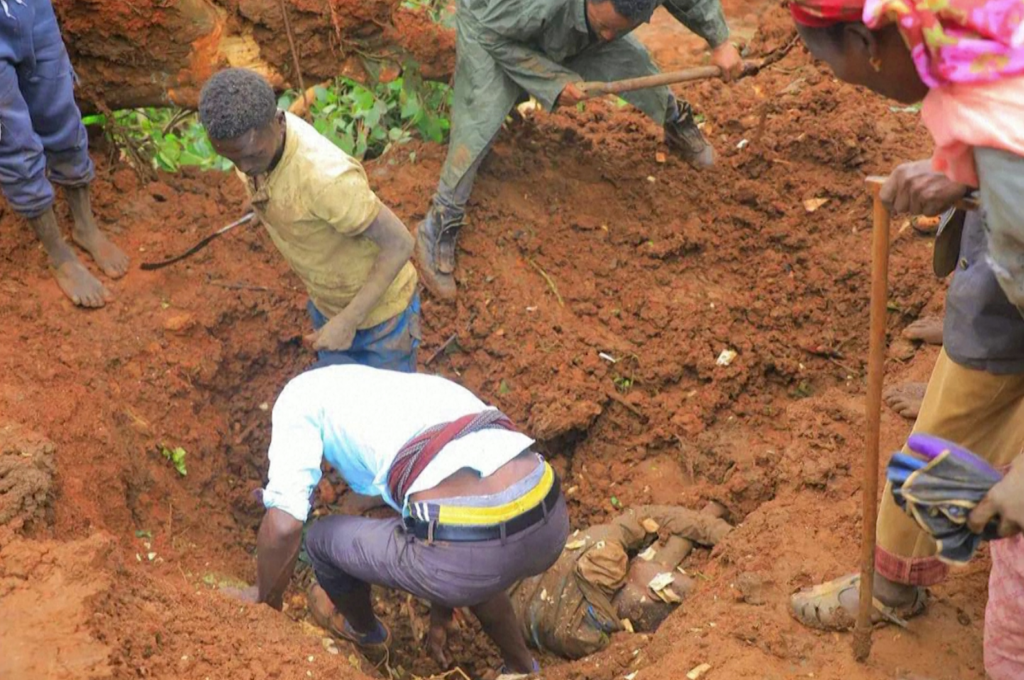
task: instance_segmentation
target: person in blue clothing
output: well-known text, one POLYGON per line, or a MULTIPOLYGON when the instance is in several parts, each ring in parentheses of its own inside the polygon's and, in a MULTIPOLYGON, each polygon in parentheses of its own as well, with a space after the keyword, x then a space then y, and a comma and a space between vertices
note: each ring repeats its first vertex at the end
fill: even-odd
POLYGON ((89 185, 94 177, 94 166, 89 156, 86 132, 74 96, 74 75, 50 0, 0 0, 0 189, 15 212, 26 218, 45 248, 52 271, 61 289, 77 305, 93 308, 102 307, 111 297, 105 286, 90 273, 64 239, 53 209, 55 184, 63 186, 73 217, 72 240, 90 255, 105 275, 116 279, 127 273, 129 258, 98 229, 91 207, 89 185))

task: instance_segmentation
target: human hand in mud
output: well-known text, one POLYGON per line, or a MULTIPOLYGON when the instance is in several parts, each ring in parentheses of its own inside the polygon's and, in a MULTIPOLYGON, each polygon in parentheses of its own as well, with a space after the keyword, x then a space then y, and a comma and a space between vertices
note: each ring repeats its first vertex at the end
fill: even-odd
POLYGON ((941 214, 953 206, 957 201, 965 196, 969 188, 965 185, 954 182, 944 175, 933 170, 930 159, 903 164, 897 167, 881 189, 880 197, 885 206, 894 212, 916 215, 935 216, 941 214))
POLYGON ((998 516, 999 520, 998 533, 1003 537, 1013 536, 1024 532, 1024 455, 1016 460, 1012 469, 1001 482, 995 485, 973 511, 969 517, 969 528, 976 533, 982 533, 991 520, 998 516))
POLYGON ((735 45, 727 41, 713 49, 711 53, 711 63, 721 69, 721 77, 723 81, 730 82, 739 77, 744 71, 744 64, 741 56, 735 45))
POLYGON ((248 587, 222 586, 219 592, 239 601, 256 604, 258 600, 258 586, 254 585, 248 587))
POLYGON ((452 659, 448 651, 448 634, 459 630, 459 625, 453 609, 432 603, 430 615, 430 624, 427 636, 427 645, 430 656, 444 669, 450 668, 452 664, 452 659))
POLYGON ((558 97, 556 105, 569 107, 574 106, 586 99, 586 93, 573 83, 568 83, 558 97))
POLYGON ((357 329, 358 323, 342 312, 331 319, 319 330, 305 336, 305 340, 315 351, 343 351, 351 348, 357 329))

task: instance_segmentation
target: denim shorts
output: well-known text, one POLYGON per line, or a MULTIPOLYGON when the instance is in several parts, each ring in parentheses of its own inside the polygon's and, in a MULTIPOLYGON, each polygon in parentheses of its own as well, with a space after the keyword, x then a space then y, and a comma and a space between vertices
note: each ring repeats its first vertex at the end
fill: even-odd
MULTIPOLYGON (((351 347, 343 351, 318 351, 318 361, 313 368, 339 364, 357 364, 377 368, 412 373, 416 372, 417 349, 420 343, 420 299, 417 291, 412 298, 408 307, 400 314, 376 326, 357 331, 351 347)), ((307 305, 315 331, 321 328, 329 321, 310 300, 307 305)))

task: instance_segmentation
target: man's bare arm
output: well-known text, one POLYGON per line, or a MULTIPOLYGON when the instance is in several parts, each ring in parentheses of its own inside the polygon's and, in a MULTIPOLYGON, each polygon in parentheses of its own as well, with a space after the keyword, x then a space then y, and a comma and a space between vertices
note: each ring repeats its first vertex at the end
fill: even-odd
POLYGON ((344 350, 350 347, 356 331, 380 300, 412 255, 415 242, 409 231, 399 218, 386 206, 382 206, 378 216, 362 234, 376 244, 380 250, 366 281, 345 309, 329 321, 313 339, 313 348, 319 350, 344 350))
POLYGON ((265 603, 274 608, 280 610, 283 604, 283 597, 291 578, 301 545, 303 523, 281 510, 272 507, 266 513, 261 524, 257 541, 257 568, 258 602, 265 603))

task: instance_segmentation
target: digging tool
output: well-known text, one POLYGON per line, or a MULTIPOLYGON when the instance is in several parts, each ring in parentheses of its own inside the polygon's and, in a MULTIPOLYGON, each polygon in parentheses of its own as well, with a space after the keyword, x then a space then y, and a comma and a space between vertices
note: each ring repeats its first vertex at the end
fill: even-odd
MULTIPOLYGON (((576 87, 584 93, 586 100, 611 94, 618 94, 668 85, 713 79, 721 77, 721 69, 717 66, 702 66, 658 74, 609 82, 593 81, 576 83, 576 87)), ((761 69, 764 64, 760 61, 746 62, 740 78, 754 74, 761 69)))
MULTIPOLYGON (((721 69, 716 66, 702 66, 647 76, 608 82, 593 81, 577 83, 576 87, 582 91, 589 99, 611 94, 617 94, 667 85, 706 80, 721 77, 721 69)), ((745 62, 743 71, 737 79, 755 75, 763 69, 779 61, 789 53, 800 39, 795 33, 785 45, 768 53, 764 58, 745 62)))
POLYGON ((204 238, 191 248, 185 252, 172 258, 157 262, 147 262, 140 265, 141 269, 146 271, 157 270, 171 265, 187 258, 196 253, 205 247, 212 241, 218 237, 238 227, 246 224, 253 220, 255 216, 255 212, 249 212, 239 219, 223 227, 215 232, 204 238))
MULTIPOLYGON (((859 662, 865 662, 871 651, 872 613, 874 606, 873 590, 875 571, 876 526, 878 507, 879 456, 884 364, 886 349, 886 327, 891 215, 881 199, 880 193, 887 177, 867 177, 867 182, 873 198, 872 257, 870 307, 870 334, 868 364, 868 386, 866 404, 867 427, 864 454, 863 505, 863 519, 861 553, 861 575, 859 587, 859 606, 853 641, 854 657, 859 662)), ((973 199, 963 199, 956 204, 959 209, 973 209, 979 206, 973 199)))

